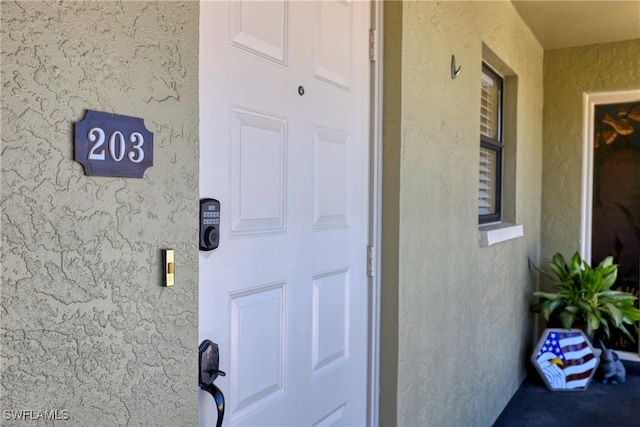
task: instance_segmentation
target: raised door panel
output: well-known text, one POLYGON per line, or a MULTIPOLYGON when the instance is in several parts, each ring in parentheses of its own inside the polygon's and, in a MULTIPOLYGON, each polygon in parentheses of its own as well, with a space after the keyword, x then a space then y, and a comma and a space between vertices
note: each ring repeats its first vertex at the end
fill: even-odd
POLYGON ((314 61, 315 69, 315 78, 344 89, 350 89, 351 83, 352 45, 351 41, 352 33, 352 1, 328 0, 316 2, 315 27, 314 61))
POLYGON ((288 49, 288 2, 282 1, 232 1, 230 13, 230 30, 231 46, 276 64, 286 66, 288 49))
POLYGON ((285 392, 284 364, 285 360, 285 310, 284 303, 285 283, 276 283, 233 294, 230 301, 231 331, 231 392, 229 396, 229 413, 238 417, 249 411, 255 411, 281 397, 285 392))
POLYGON ((285 227, 286 179, 287 122, 285 118, 270 114, 261 113, 233 106, 231 110, 230 136, 232 173, 231 178, 232 228, 231 235, 251 234, 278 231, 283 231, 285 227))

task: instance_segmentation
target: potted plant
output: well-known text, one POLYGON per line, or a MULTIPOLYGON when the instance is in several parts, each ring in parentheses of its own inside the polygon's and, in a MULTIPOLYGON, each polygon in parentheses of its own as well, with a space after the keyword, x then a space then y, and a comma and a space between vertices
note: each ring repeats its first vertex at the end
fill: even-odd
POLYGON ((538 297, 539 301, 531 307, 534 312, 541 313, 547 322, 554 316, 558 316, 561 326, 568 329, 576 326, 577 321, 586 324, 586 334, 591 337, 600 329, 608 339, 612 327, 620 330, 626 337, 635 342, 632 331, 639 332, 637 324, 640 319, 640 310, 635 305, 636 297, 630 293, 610 289, 616 280, 619 265, 614 264, 612 255, 605 258, 597 267, 593 268, 583 260, 577 251, 567 263, 561 253, 556 253, 548 264, 551 271, 556 277, 546 272, 530 261, 532 267, 546 277, 553 281, 555 292, 535 291, 532 296, 538 297))

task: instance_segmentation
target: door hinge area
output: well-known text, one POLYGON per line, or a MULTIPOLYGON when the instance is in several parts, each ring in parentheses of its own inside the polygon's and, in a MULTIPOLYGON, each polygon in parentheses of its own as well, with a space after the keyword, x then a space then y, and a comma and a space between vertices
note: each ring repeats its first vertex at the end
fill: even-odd
POLYGON ((375 247, 372 245, 368 245, 367 248, 367 276, 372 278, 374 277, 375 267, 375 247))
POLYGON ((377 31, 373 29, 370 29, 369 34, 369 58, 370 62, 375 62, 377 54, 377 31))

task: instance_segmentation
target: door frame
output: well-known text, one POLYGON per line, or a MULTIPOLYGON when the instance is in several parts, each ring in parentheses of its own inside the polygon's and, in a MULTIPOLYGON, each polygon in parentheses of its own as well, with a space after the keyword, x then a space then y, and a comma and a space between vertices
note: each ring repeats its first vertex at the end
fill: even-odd
POLYGON ((382 130, 383 124, 383 44, 384 0, 371 0, 370 46, 371 72, 370 89, 370 107, 371 111, 370 126, 370 144, 371 148, 370 171, 370 230, 368 255, 370 266, 369 284, 370 292, 369 304, 370 332, 369 337, 368 410, 369 426, 379 426, 380 364, 380 330, 381 308, 380 300, 381 290, 381 253, 382 231, 382 198, 383 146, 382 130))
MULTIPOLYGON (((583 97, 583 141, 581 195, 581 221, 580 252, 585 260, 591 260, 592 230, 593 177, 593 152, 595 109, 596 105, 624 103, 640 101, 640 89, 633 90, 590 92, 584 92, 583 97)), ((621 359, 640 361, 640 341, 639 344, 638 353, 634 353, 617 351, 621 359)))

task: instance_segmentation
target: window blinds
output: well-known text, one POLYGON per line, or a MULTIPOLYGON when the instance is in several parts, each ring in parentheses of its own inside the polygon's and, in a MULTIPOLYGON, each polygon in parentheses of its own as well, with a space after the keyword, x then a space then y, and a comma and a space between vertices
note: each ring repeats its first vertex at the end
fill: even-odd
POLYGON ((481 134, 490 138, 497 140, 498 138, 498 111, 499 107, 498 92, 498 86, 496 80, 492 77, 483 72, 482 77, 481 103, 480 128, 481 134))
POLYGON ((479 181, 479 215, 486 215, 495 213, 495 160, 496 156, 495 151, 481 146, 480 151, 480 162, 479 166, 480 170, 479 181))
MULTIPOLYGON (((489 215, 497 213, 497 203, 496 196, 499 161, 498 150, 482 146, 480 148, 479 171, 479 194, 478 199, 479 215, 489 215)), ((499 87, 500 83, 496 76, 489 74, 483 69, 481 83, 481 101, 480 124, 480 132, 482 136, 489 138, 499 144, 499 108, 500 110, 499 87)))

